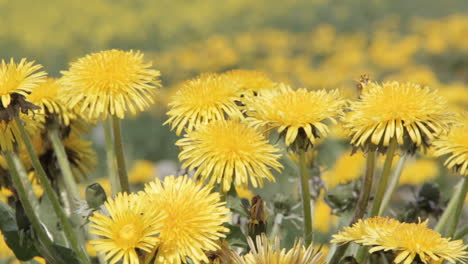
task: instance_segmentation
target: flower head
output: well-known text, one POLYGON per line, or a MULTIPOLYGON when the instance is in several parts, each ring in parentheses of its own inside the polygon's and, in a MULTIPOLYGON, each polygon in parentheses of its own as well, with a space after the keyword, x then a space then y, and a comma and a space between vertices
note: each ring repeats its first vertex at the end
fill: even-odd
POLYGON ((444 135, 438 140, 434 142, 435 150, 436 148, 435 154, 439 156, 450 155, 444 163, 449 169, 453 169, 462 175, 468 175, 468 113, 463 121, 454 126, 448 135, 444 135))
POLYGON ((399 184, 411 184, 416 185, 424 183, 429 181, 435 178, 438 174, 439 170, 438 165, 436 161, 432 159, 425 158, 423 159, 419 159, 405 166, 403 170, 399 180, 399 184))
POLYGON ((90 232, 105 237, 91 241, 97 250, 106 253, 106 260, 110 261, 109 263, 114 264, 123 259, 123 264, 140 264, 137 250, 141 250, 150 253, 159 241, 158 234, 161 232, 164 219, 164 212, 151 208, 149 203, 144 199, 144 194, 140 195, 120 193, 114 198, 109 200, 104 204, 109 215, 99 212, 95 212, 89 219, 91 223, 91 228, 90 232))
POLYGON ((408 151, 413 152, 420 147, 426 147, 430 145, 431 141, 447 131, 451 121, 451 116, 446 110, 447 107, 444 99, 435 92, 426 87, 424 88, 417 84, 411 83, 400 83, 395 81, 393 82, 385 82, 380 85, 373 82, 368 82, 362 83, 363 87, 363 91, 360 100, 353 102, 350 107, 350 112, 343 118, 344 126, 348 131, 351 138, 351 143, 357 148, 361 148, 365 150, 376 149, 383 152, 388 147, 392 138, 395 138, 399 146, 408 151))
POLYGON ((136 160, 132 168, 129 172, 129 180, 130 182, 135 184, 140 183, 145 183, 149 181, 154 177, 157 175, 157 169, 155 163, 152 162, 147 160, 136 160))
POLYGON ((251 182, 254 187, 263 186, 263 180, 275 181, 269 167, 279 171, 282 166, 278 161, 280 156, 278 149, 268 143, 267 139, 255 129, 237 121, 239 120, 218 120, 199 127, 198 129, 187 133, 185 137, 175 143, 182 148, 178 158, 183 161, 182 167, 192 170, 196 170, 194 177, 200 177, 204 180, 209 179, 210 184, 217 183, 221 183, 224 191, 230 190, 231 182, 237 186, 251 182))
POLYGON ((393 251, 396 255, 394 262, 399 263, 409 264, 418 256, 423 263, 434 262, 443 259, 453 263, 459 261, 463 263, 468 256, 466 250, 468 246, 463 245, 463 241, 459 240, 451 241, 450 239, 444 238, 437 232, 428 228, 427 225, 428 221, 417 223, 401 223, 393 219, 381 217, 376 217, 365 220, 361 220, 352 226, 345 228, 345 230, 334 236, 333 243, 347 243, 353 241, 368 246, 372 246, 369 252, 384 251, 393 251))
MULTIPOLYGON (((0 137, 0 151, 6 151, 13 150, 15 145, 22 142, 21 134, 17 123, 13 120, 0 120, 0 131, 2 131, 2 135, 0 137)), ((20 117, 27 132, 31 135, 36 133, 42 129, 43 116, 37 115, 33 116, 29 114, 25 114, 19 113, 20 117)))
POLYGON ((247 113, 250 117, 246 119, 255 127, 260 127, 273 128, 285 136, 285 141, 287 146, 297 143, 301 146, 315 145, 317 138, 326 136, 329 131, 328 127, 323 121, 329 120, 336 122, 334 118, 341 113, 344 102, 340 97, 337 90, 327 92, 326 90, 310 91, 303 89, 293 90, 289 87, 281 84, 278 89, 265 91, 258 96, 247 101, 247 113))
POLYGON ((56 114, 60 119, 64 125, 69 125, 71 119, 75 118, 75 116, 71 109, 64 103, 63 99, 64 93, 63 88, 57 80, 53 78, 49 78, 43 83, 42 83, 37 87, 33 89, 31 93, 26 98, 27 100, 41 108, 38 112, 43 115, 52 114, 56 114))
POLYGON ((179 136, 184 128, 191 132, 197 126, 212 120, 221 120, 226 119, 226 116, 233 117, 242 117, 242 114, 236 102, 240 101, 241 89, 240 84, 230 78, 227 78, 221 75, 211 74, 205 74, 195 79, 185 82, 182 88, 180 88, 172 98, 169 104, 170 109, 166 114, 170 117, 164 124, 170 124, 172 129, 176 128, 176 134, 179 136))
POLYGON ((72 108, 79 105, 79 112, 85 115, 90 119, 106 119, 108 115, 114 115, 122 119, 128 110, 132 114, 145 110, 148 106, 154 102, 155 88, 160 84, 157 79, 160 75, 160 71, 150 69, 152 63, 147 63, 143 61, 143 54, 139 52, 115 50, 114 49, 91 54, 79 59, 71 64, 69 71, 62 71, 63 77, 61 81, 65 87, 66 91, 63 95, 65 102, 72 108))
POLYGON ((159 264, 166 263, 177 264, 186 263, 186 257, 190 258, 194 263, 208 262, 205 251, 215 251, 220 248, 216 241, 220 238, 226 237, 224 233, 230 231, 222 225, 229 220, 228 215, 229 209, 225 207, 225 203, 220 201, 220 197, 219 193, 211 193, 210 188, 205 186, 199 182, 195 182, 186 176, 176 178, 173 176, 167 176, 162 182, 158 179, 146 185, 145 191, 149 196, 151 203, 156 205, 158 211, 164 212, 167 216, 162 222, 163 226, 160 236, 160 241, 157 252, 155 263, 159 264))
POLYGON ((34 62, 28 62, 23 58, 18 64, 14 62, 13 58, 11 58, 9 63, 3 60, 2 61, 0 67, 0 90, 1 108, 7 108, 15 97, 12 95, 19 95, 25 97, 35 88, 41 83, 45 81, 46 72, 42 71, 37 71, 43 67, 40 65, 34 65, 34 62))
POLYGON ((306 248, 300 240, 295 242, 294 246, 288 250, 280 248, 280 242, 278 238, 275 238, 274 241, 270 242, 264 233, 256 237, 256 244, 249 236, 248 241, 251 251, 251 252, 241 258, 242 257, 235 257, 233 261, 236 264, 326 264, 324 257, 320 252, 316 252, 312 244, 306 248))
POLYGON ((72 130, 72 131, 67 137, 63 139, 63 143, 74 175, 76 176, 80 176, 85 179, 89 173, 96 167, 97 163, 96 157, 97 155, 92 146, 92 142, 84 139, 80 134, 72 130))
POLYGON ((339 184, 345 184, 358 179, 362 174, 363 169, 365 166, 365 157, 360 153, 351 154, 351 152, 347 151, 340 156, 335 163, 335 165, 329 170, 324 172, 323 176, 323 180, 325 181, 327 188, 332 188, 339 184))

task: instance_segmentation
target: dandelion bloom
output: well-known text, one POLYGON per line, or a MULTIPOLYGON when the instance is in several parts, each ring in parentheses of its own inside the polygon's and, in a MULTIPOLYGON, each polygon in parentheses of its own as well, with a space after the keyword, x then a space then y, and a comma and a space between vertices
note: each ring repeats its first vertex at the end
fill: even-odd
POLYGON ((162 222, 163 226, 160 236, 160 242, 158 246, 156 259, 154 263, 160 264, 164 263, 171 264, 187 263, 186 257, 190 258, 194 263, 208 262, 205 251, 216 251, 219 247, 217 240, 224 237, 229 230, 222 225, 230 219, 227 215, 229 213, 229 209, 225 207, 225 203, 220 201, 220 193, 211 193, 211 189, 199 182, 195 182, 186 176, 176 178, 173 176, 167 176, 163 182, 158 179, 150 183, 145 186, 145 191, 149 196, 151 203, 156 205, 158 211, 164 212, 167 216, 162 222))
POLYGON ((236 102, 240 101, 241 90, 239 84, 231 79, 215 74, 204 74, 197 78, 184 83, 183 87, 178 90, 169 103, 170 110, 166 113, 170 118, 163 124, 170 124, 172 129, 176 129, 176 134, 179 136, 184 128, 188 131, 192 131, 197 126, 212 120, 219 120, 226 119, 226 116, 233 117, 242 117, 242 114, 236 102))
POLYGON ((158 234, 161 232, 163 223, 165 217, 163 212, 150 207, 143 195, 139 195, 123 193, 119 193, 115 198, 109 200, 104 204, 108 215, 100 212, 95 212, 89 219, 91 223, 91 228, 90 232, 105 237, 91 241, 97 250, 106 254, 105 258, 110 264, 114 264, 123 259, 123 264, 140 264, 137 250, 151 252, 159 241, 158 234))
POLYGON ((309 91, 305 89, 292 90, 289 86, 280 85, 278 89, 265 91, 258 96, 246 102, 247 106, 248 121, 255 127, 274 128, 285 137, 285 142, 288 146, 303 139, 307 141, 306 145, 315 145, 318 137, 325 137, 329 131, 327 124, 323 122, 329 120, 336 123, 335 116, 341 114, 344 101, 341 99, 337 90, 329 91, 322 90, 316 91, 309 91))
MULTIPOLYGON (((18 125, 15 121, 11 120, 0 120, 0 131, 3 133, 0 137, 0 151, 9 151, 14 150, 14 145, 22 142, 22 137, 18 125)), ((35 134, 43 128, 42 124, 44 121, 43 116, 39 115, 33 116, 29 114, 24 114, 20 113, 19 116, 22 121, 27 132, 31 135, 35 134)))
POLYGON ((3 60, 2 61, 0 67, 0 95, 2 108, 7 108, 14 99, 14 95, 19 95, 25 97, 35 88, 41 83, 45 81, 46 75, 44 71, 37 71, 43 67, 37 64, 35 66, 33 62, 28 62, 23 58, 18 64, 14 62, 13 58, 11 58, 9 63, 3 60))
POLYGON ((32 89, 31 93, 25 98, 30 102, 40 107, 39 113, 44 115, 55 114, 60 118, 64 125, 69 125, 71 119, 76 118, 71 108, 69 108, 67 104, 65 104, 63 100, 64 92, 63 85, 62 87, 56 79, 52 78, 48 78, 45 82, 41 83, 37 88, 32 89))
POLYGON ((401 175, 399 180, 399 184, 408 184, 417 185, 422 184, 431 180, 437 177, 439 170, 438 164, 436 160, 427 158, 419 159, 413 162, 409 163, 404 167, 401 175))
POLYGON ((263 180, 275 181, 275 179, 269 168, 270 167, 278 171, 283 167, 278 161, 280 157, 279 150, 269 144, 267 139, 255 129, 244 124, 236 120, 218 120, 199 127, 198 129, 187 133, 184 138, 175 143, 182 148, 178 158, 183 162, 181 167, 196 171, 194 177, 199 177, 203 180, 209 179, 210 184, 220 183, 225 191, 229 190, 232 183, 237 186, 251 182, 254 187, 263 186, 263 180))
POLYGON ((333 167, 329 170, 325 171, 322 178, 326 184, 327 188, 332 188, 339 184, 346 184, 350 182, 354 181, 360 178, 362 174, 363 170, 365 166, 365 157, 361 153, 357 153, 353 154, 347 150, 338 158, 333 167))
POLYGON ((410 152, 414 152, 418 147, 428 147, 433 140, 443 133, 447 131, 452 119, 450 113, 446 112, 447 106, 445 100, 439 96, 436 92, 417 84, 408 82, 403 83, 395 82, 385 82, 380 85, 373 82, 362 83, 363 87, 363 91, 359 100, 351 103, 350 108, 351 111, 343 118, 344 126, 348 131, 351 138, 351 143, 357 148, 361 148, 365 150, 376 149, 383 151, 388 147, 392 138, 395 138, 399 146, 410 152))
POLYGON ((80 176, 85 179, 89 173, 90 174, 97 164, 96 156, 97 155, 92 146, 92 142, 84 139, 81 135, 72 129, 70 133, 67 137, 63 139, 63 144, 73 172, 73 176, 80 176))
POLYGON ((326 262, 323 254, 315 251, 313 245, 311 245, 306 248, 301 240, 295 242, 292 248, 288 250, 280 248, 280 242, 278 238, 275 238, 273 242, 269 241, 265 234, 263 234, 256 237, 256 244, 249 236, 248 241, 251 251, 251 252, 242 257, 235 256, 232 263, 239 264, 305 264, 325 264, 326 262))
POLYGON ((71 64, 69 70, 62 72, 63 76, 61 80, 67 91, 63 93, 64 101, 72 108, 79 106, 78 112, 83 114, 92 120, 106 119, 109 114, 123 119, 128 110, 132 115, 144 110, 154 102, 155 89, 159 84, 159 80, 160 72, 150 68, 152 64, 143 61, 143 54, 139 52, 116 50, 114 49, 91 54, 79 59, 71 64))
POLYGON ((399 263, 410 264, 418 256, 423 263, 430 263, 442 260, 446 260, 452 263, 459 261, 463 263, 468 256, 466 250, 468 246, 463 245, 463 241, 459 240, 451 241, 450 239, 444 238, 437 232, 427 227, 428 221, 416 223, 401 223, 393 219, 381 217, 375 217, 364 220, 360 220, 351 227, 347 227, 341 232, 333 236, 332 243, 343 243, 354 242, 362 244, 366 246, 371 246, 369 252, 384 251, 393 251, 396 256, 393 263, 399 263))
POLYGON ((445 135, 435 142, 434 141, 435 150, 435 154, 439 156, 450 155, 444 163, 449 169, 453 169, 462 175, 468 175, 468 114, 466 114, 463 121, 454 126, 448 135, 445 135))

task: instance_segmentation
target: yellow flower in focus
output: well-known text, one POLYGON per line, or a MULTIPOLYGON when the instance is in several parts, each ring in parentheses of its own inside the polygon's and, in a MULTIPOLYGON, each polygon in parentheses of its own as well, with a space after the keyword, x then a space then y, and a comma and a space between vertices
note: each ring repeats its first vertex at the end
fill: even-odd
POLYGON ((278 89, 263 92, 257 97, 251 99, 246 102, 249 116, 247 119, 254 127, 274 128, 285 136, 285 142, 288 146, 301 139, 308 141, 312 146, 316 144, 316 138, 328 136, 329 128, 323 121, 330 120, 336 123, 335 117, 342 113, 342 107, 345 101, 341 99, 337 90, 329 91, 324 90, 312 91, 308 91, 304 89, 293 90, 289 87, 285 85, 281 85, 278 89))
POLYGON ((249 236, 248 241, 251 251, 251 252, 241 258, 240 257, 234 258, 233 262, 236 264, 326 264, 325 257, 321 252, 316 252, 313 245, 310 245, 306 248, 301 240, 296 241, 291 249, 287 250, 280 247, 280 240, 276 237, 271 243, 263 232, 262 234, 256 237, 256 243, 249 236))
POLYGON ((351 154, 351 151, 346 151, 338 158, 334 165, 332 169, 325 171, 322 178, 326 184, 326 188, 332 188, 339 184, 345 184, 351 182, 360 178, 362 174, 363 170, 365 166, 365 156, 361 153, 357 153, 351 154))
MULTIPOLYGON (((18 125, 17 125, 16 121, 12 120, 0 120, 0 131, 2 131, 2 135, 0 137, 0 151, 9 151, 14 150, 15 144, 21 144, 22 140, 18 125)), ((43 116, 39 115, 32 115, 24 114, 20 113, 20 117, 22 121, 27 132, 31 135, 37 134, 42 127, 43 116)))
POLYGON ((63 86, 61 86, 57 79, 52 78, 48 78, 45 82, 41 84, 37 87, 31 90, 33 91, 25 99, 42 108, 38 112, 44 115, 53 114, 57 114, 60 119, 64 125, 69 125, 71 119, 75 118, 75 116, 69 107, 63 102, 64 92, 63 86))
POLYGON ((171 129, 176 129, 176 134, 179 135, 185 127, 189 133, 198 126, 212 120, 223 120, 227 116, 241 118, 242 114, 236 102, 240 100, 241 90, 241 85, 233 80, 222 75, 212 74, 204 74, 195 79, 185 82, 183 86, 178 90, 169 103, 170 110, 167 112, 168 120, 163 124, 170 124, 171 129))
POLYGON ((158 234, 161 232, 165 216, 163 212, 154 208, 148 203, 143 194, 140 195, 123 193, 119 193, 115 198, 107 200, 104 205, 109 215, 100 212, 96 212, 89 218, 91 228, 90 233, 105 237, 90 241, 98 252, 106 253, 106 260, 113 264, 123 259, 123 264, 139 264, 139 251, 150 253, 155 247, 159 240, 158 234))
POLYGON ((70 108, 75 108, 78 104, 79 108, 77 111, 92 120, 100 119, 105 120, 109 114, 117 117, 123 119, 127 111, 134 115, 138 112, 142 111, 149 107, 154 101, 155 89, 159 84, 158 77, 161 75, 159 71, 151 69, 152 64, 143 61, 143 54, 139 52, 117 50, 113 49, 91 54, 81 58, 76 61, 71 63, 69 71, 62 71, 63 76, 61 82, 65 87, 65 91, 63 94, 63 99, 70 108))
POLYGON ((132 168, 129 172, 129 181, 134 184, 141 183, 145 183, 149 181, 154 178, 157 173, 156 169, 156 165, 153 162, 145 160, 136 160, 132 168))
POLYGON ((365 150, 377 148, 378 150, 383 151, 388 147, 391 139, 395 137, 398 145, 411 153, 421 147, 428 147, 435 138, 448 131, 449 125, 453 119, 450 113, 446 111, 447 107, 445 100, 439 96, 436 92, 414 83, 400 83, 395 81, 393 82, 385 82, 380 85, 372 82, 362 83, 364 87, 360 100, 351 103, 350 110, 343 119, 344 126, 349 132, 351 138, 351 142, 354 146, 365 150))
POLYGON ((218 120, 199 127, 198 129, 187 133, 184 138, 175 143, 182 148, 178 158, 183 162, 182 167, 191 170, 196 170, 194 177, 199 177, 203 180, 209 180, 210 184, 220 183, 224 191, 228 191, 231 187, 231 184, 238 185, 246 184, 250 181, 254 187, 263 186, 263 180, 276 181, 269 167, 279 171, 283 166, 277 161, 280 157, 279 150, 269 144, 267 139, 255 129, 237 121, 239 120, 218 120))
POLYGON ((439 169, 436 161, 431 159, 420 159, 411 163, 407 163, 403 170, 399 180, 399 184, 407 184, 418 185, 431 180, 438 176, 439 169))
POLYGON ((332 214, 332 209, 324 202, 323 197, 320 197, 314 206, 314 210, 313 219, 314 217, 313 225, 313 229, 323 233, 328 233, 330 230, 330 228, 336 225, 338 220, 338 217, 332 214))
POLYGON ((465 113, 462 121, 454 126, 448 135, 444 135, 438 140, 434 142, 434 146, 436 150, 434 155, 441 156, 446 155, 450 156, 446 160, 444 164, 447 168, 452 169, 458 173, 462 175, 468 175, 468 113, 465 113))
POLYGON ((13 58, 11 58, 9 63, 3 60, 2 61, 0 67, 0 96, 2 108, 7 108, 14 99, 13 95, 20 95, 25 97, 35 88, 41 83, 45 81, 46 72, 42 71, 37 71, 43 67, 40 65, 34 65, 34 61, 28 63, 24 57, 18 64, 14 62, 13 58))
POLYGON ((351 227, 345 227, 344 231, 340 232, 333 237, 332 243, 342 243, 355 242, 367 246, 371 246, 369 252, 384 251, 392 250, 396 255, 394 263, 399 263, 410 264, 418 256, 421 261, 425 263, 433 263, 438 260, 443 259, 453 263, 457 261, 464 263, 468 256, 467 250, 468 246, 463 245, 463 241, 459 240, 451 241, 450 239, 444 238, 437 232, 427 227, 428 220, 421 223, 401 223, 393 219, 381 217, 376 217, 364 220, 360 220, 351 227))
POLYGON ((226 77, 232 80, 240 85, 239 88, 242 92, 250 91, 254 93, 264 89, 271 89, 274 87, 275 83, 267 77, 266 73, 256 71, 248 70, 243 70, 237 69, 239 70, 234 70, 228 71, 222 74, 222 76, 226 77))
POLYGON ((220 193, 212 193, 210 188, 185 176, 174 178, 174 176, 167 176, 163 182, 158 179, 146 185, 145 191, 149 196, 149 201, 157 207, 157 211, 163 212, 168 216, 162 222, 163 226, 160 236, 160 242, 157 251, 157 255, 154 263, 159 264, 174 264, 187 263, 186 257, 190 258, 194 263, 208 262, 205 251, 215 251, 220 248, 216 241, 221 238, 225 237, 225 233, 230 231, 222 225, 230 219, 227 215, 229 213, 229 209, 225 207, 225 202, 220 202, 220 193))

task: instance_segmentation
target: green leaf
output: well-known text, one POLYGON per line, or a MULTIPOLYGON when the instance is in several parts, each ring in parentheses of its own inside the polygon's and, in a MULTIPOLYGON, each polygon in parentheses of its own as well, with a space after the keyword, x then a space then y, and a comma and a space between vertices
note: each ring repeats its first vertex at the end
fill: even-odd
POLYGON ((18 230, 18 228, 13 210, 6 204, 0 201, 0 228, 3 234, 5 241, 8 246, 14 253, 17 259, 21 261, 27 261, 31 259, 36 256, 40 256, 33 244, 33 240, 30 230, 18 230))
POLYGON ((238 225, 225 224, 226 227, 230 229, 230 231, 226 238, 231 246, 235 246, 240 247, 247 248, 248 244, 245 236, 241 230, 240 226, 238 225))
POLYGON ((64 247, 56 244, 53 244, 53 249, 54 247, 55 251, 65 263, 70 264, 80 264, 79 260, 74 251, 69 248, 64 247))

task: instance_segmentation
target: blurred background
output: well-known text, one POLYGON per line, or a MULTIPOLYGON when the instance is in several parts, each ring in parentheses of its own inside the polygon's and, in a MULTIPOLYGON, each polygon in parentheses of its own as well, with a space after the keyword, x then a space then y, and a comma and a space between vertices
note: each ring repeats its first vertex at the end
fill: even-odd
MULTIPOLYGON (((4 59, 25 57, 39 62, 51 76, 59 77, 61 70, 67 69, 69 62, 90 53, 112 48, 141 50, 162 74, 162 87, 157 98, 157 102, 151 110, 124 122, 125 147, 133 183, 140 184, 152 178, 178 171, 177 157, 178 151, 174 144, 177 137, 164 125, 167 102, 182 82, 204 72, 221 72, 232 69, 247 69, 265 72, 273 81, 288 83, 294 87, 305 87, 309 89, 341 89, 343 95, 351 99, 356 98, 356 82, 362 74, 367 74, 375 81, 393 80, 417 82, 438 89, 448 100, 453 111, 460 112, 468 108, 468 2, 464 0, 276 0, 153 0, 52 0, 42 1, 0 0, 0 57, 4 59)), ((349 157, 349 147, 341 129, 336 126, 331 136, 320 145, 317 165, 325 185, 331 190, 339 183, 346 183, 360 176, 364 162, 364 157, 355 156, 349 157)), ((457 179, 445 170, 440 161, 428 156, 416 156, 410 161, 401 188, 401 208, 416 199, 418 187, 425 182, 436 180, 441 187, 450 190, 457 179)), ((246 198, 258 192, 271 200, 282 200, 272 194, 280 192, 293 201, 297 198, 295 177, 295 165, 285 158, 286 169, 276 184, 271 184, 267 191, 243 189, 246 198)), ((322 242, 327 240, 327 234, 335 232, 336 217, 330 215, 330 205, 322 202, 323 194, 317 193, 316 216, 316 228, 321 234, 316 239, 322 242)), ((98 166, 90 179, 105 175, 103 150, 104 140, 102 131, 98 126, 90 136, 100 156, 98 166)), ((291 208, 291 223, 294 227, 294 215, 291 208)), ((442 193, 441 204, 449 195, 442 193)), ((298 235, 291 231, 291 237, 298 235)))

